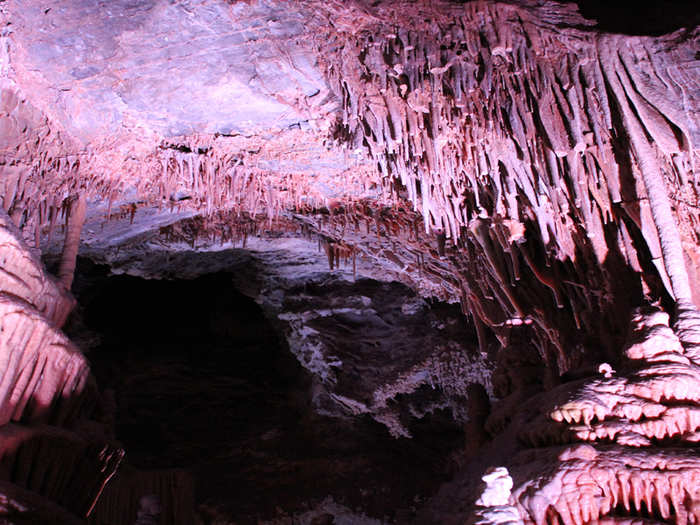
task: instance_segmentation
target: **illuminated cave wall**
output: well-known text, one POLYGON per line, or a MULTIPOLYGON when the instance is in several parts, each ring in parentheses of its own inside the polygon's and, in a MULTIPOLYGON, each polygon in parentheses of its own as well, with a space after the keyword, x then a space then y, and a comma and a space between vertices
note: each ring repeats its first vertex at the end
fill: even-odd
MULTIPOLYGON (((0 151, 3 257, 3 363, 15 374, 3 391, 9 458, 25 440, 56 439, 55 422, 45 438, 14 429, 11 421, 30 421, 17 406, 43 407, 49 419, 61 413, 45 380, 39 389, 43 402, 30 403, 34 370, 52 344, 71 355, 54 366, 58 378, 75 377, 79 355, 57 330, 72 307, 68 287, 76 243, 67 234, 61 285, 55 283, 40 266, 38 251, 61 251, 64 219, 68 233, 80 231, 80 206, 87 206, 82 249, 104 259, 133 248, 133 235, 147 233, 168 250, 235 242, 240 244, 264 231, 279 237, 314 237, 327 255, 329 270, 364 264, 428 297, 460 304, 481 349, 494 360, 494 406, 482 429, 492 440, 513 433, 523 451, 516 457, 494 457, 491 466, 509 466, 516 486, 502 498, 481 497, 477 512, 486 522, 497 520, 494 502, 526 521, 587 522, 600 516, 621 520, 642 517, 686 523, 700 522, 698 443, 698 265, 698 147, 700 119, 697 16, 668 7, 675 24, 623 35, 610 19, 590 20, 592 3, 563 3, 524 0, 519 2, 268 2, 116 3, 111 11, 88 2, 64 2, 48 8, 29 2, 7 1, 0 8, 5 24, 0 35, 0 151), (566 498, 580 489, 585 496, 576 504, 566 498)), ((84 379, 56 380, 55 392, 82 391, 84 379)), ((30 501, 40 490, 28 486, 6 489, 18 501, 30 501)), ((55 500, 30 507, 41 513, 55 503, 78 515, 87 511, 55 500)), ((466 461, 463 467, 472 479, 483 474, 466 461)), ((93 502, 100 491, 73 489, 93 502)))

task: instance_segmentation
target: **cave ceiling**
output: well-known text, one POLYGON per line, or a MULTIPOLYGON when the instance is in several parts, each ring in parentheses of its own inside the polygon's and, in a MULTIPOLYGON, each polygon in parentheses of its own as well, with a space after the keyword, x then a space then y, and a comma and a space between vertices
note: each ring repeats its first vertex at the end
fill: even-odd
POLYGON ((17 69, 22 66, 22 76, 42 85, 43 108, 72 136, 84 144, 93 143, 97 137, 150 131, 166 138, 194 134, 252 135, 283 130, 308 122, 309 118, 295 103, 323 99, 328 91, 309 41, 305 37, 305 12, 300 9, 281 9, 274 3, 228 5, 223 2, 164 3, 127 1, 107 4, 96 2, 62 2, 50 6, 28 3, 11 19, 17 69))
MULTIPOLYGON (((700 524, 700 26, 693 2, 671 2, 649 10, 626 3, 556 1, 66 0, 43 4, 35 0, 0 1, 0 273, 2 321, 7 327, 23 326, 2 342, 12 376, 1 412, 5 442, 71 443, 76 451, 87 445, 71 421, 80 420, 93 387, 78 349, 59 332, 74 304, 70 291, 77 252, 115 271, 164 278, 179 273, 195 276, 198 255, 230 249, 240 275, 236 284, 281 322, 291 350, 323 387, 323 402, 346 415, 369 414, 397 435, 409 435, 388 405, 450 368, 441 389, 469 399, 468 382, 481 383, 492 401, 500 400, 481 427, 492 437, 509 432, 527 447, 511 465, 514 479, 496 470, 477 505, 486 522, 514 515, 527 522, 583 523, 621 510, 700 524), (309 330, 329 335, 318 345, 353 355, 353 339, 334 332, 339 322, 320 313, 338 302, 350 302, 355 326, 384 326, 378 340, 395 337, 415 340, 393 369, 388 363, 374 381, 338 372, 330 381, 323 365, 305 364, 309 330), (459 306, 464 325, 434 336, 416 333, 411 323, 440 324, 422 301, 438 300, 459 306), (33 409, 51 397, 50 384, 37 382, 27 363, 56 361, 58 391, 71 393, 72 402, 50 414, 33 409), (368 311, 359 289, 396 298, 379 313, 368 311), (564 496, 585 485, 595 503, 575 505, 564 496), (365 278, 385 283, 344 292, 344 283, 365 278), (57 279, 42 268, 41 256, 60 259, 57 279), (41 427, 29 436, 10 421, 32 421, 41 427), (605 472, 592 481, 574 477, 589 467, 605 472), (497 487, 516 485, 503 500, 497 487), (305 283, 316 283, 318 295, 307 293, 305 283), (395 280, 408 288, 380 288, 395 280), (546 464, 545 479, 531 473, 546 464)), ((70 507, 55 499, 35 500, 30 486, 6 491, 42 515, 57 505, 76 515, 88 514, 120 459, 120 451, 109 447, 85 454, 86 467, 103 473, 70 507)))
MULTIPOLYGON (((247 220, 293 219, 331 242, 332 258, 358 253, 381 260, 421 293, 461 304, 473 316, 483 342, 494 335, 502 344, 513 319, 535 322, 544 358, 563 373, 571 365, 566 346, 580 346, 582 336, 614 355, 624 332, 614 319, 596 314, 631 308, 642 296, 671 299, 674 293, 664 259, 642 175, 644 170, 661 174, 677 220, 690 293, 697 302, 697 160, 698 126, 696 28, 689 26, 659 37, 602 32, 571 3, 522 2, 502 3, 286 3, 283 10, 276 2, 133 2, 104 4, 71 1, 48 6, 25 2, 4 3, 3 71, 3 205, 35 245, 44 244, 74 195, 87 195, 91 242, 125 238, 103 225, 112 217, 129 217, 130 232, 163 226, 189 214, 245 214, 247 220)), ((248 226, 224 226, 225 218, 202 227, 210 236, 235 237, 248 226)), ((594 3, 582 5, 584 13, 596 13, 594 3)))

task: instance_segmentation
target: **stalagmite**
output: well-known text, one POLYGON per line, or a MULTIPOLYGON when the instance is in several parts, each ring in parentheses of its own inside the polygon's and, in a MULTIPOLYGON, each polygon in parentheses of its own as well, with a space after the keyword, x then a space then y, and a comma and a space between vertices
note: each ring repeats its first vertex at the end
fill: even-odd
POLYGON ((467 522, 471 525, 522 525, 523 521, 517 509, 509 503, 513 481, 505 467, 497 467, 489 471, 482 477, 484 488, 482 494, 476 503, 477 507, 473 517, 467 522))
POLYGON ((524 432, 531 443, 566 442, 572 440, 591 442, 566 449, 549 449, 541 455, 559 453, 559 465, 535 489, 530 481, 514 490, 514 499, 536 523, 543 523, 540 502, 543 497, 552 505, 558 516, 566 522, 567 505, 562 498, 568 491, 580 491, 581 497, 598 495, 598 508, 582 507, 594 521, 606 513, 603 509, 614 509, 620 500, 628 511, 642 512, 642 501, 649 516, 658 510, 664 519, 669 519, 668 499, 671 483, 679 484, 686 498, 672 497, 677 523, 697 523, 700 518, 700 494, 695 490, 700 479, 700 462, 692 448, 658 448, 669 438, 676 444, 694 445, 700 424, 700 370, 697 363, 687 358, 678 337, 668 326, 669 315, 656 310, 638 312, 633 316, 630 340, 625 352, 628 362, 621 371, 608 370, 602 378, 593 378, 560 387, 549 393, 547 406, 555 405, 545 416, 530 422, 524 432), (626 476, 600 500, 600 487, 621 474, 626 476), (582 472, 595 472, 595 482, 583 482, 582 472))

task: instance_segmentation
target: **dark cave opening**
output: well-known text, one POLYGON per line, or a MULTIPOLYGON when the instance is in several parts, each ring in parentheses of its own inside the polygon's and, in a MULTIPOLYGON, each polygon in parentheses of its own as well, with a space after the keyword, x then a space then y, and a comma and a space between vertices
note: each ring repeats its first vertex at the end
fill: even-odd
POLYGON ((576 0, 581 15, 588 19, 595 20, 601 31, 631 35, 658 36, 673 32, 681 28, 692 29, 700 22, 700 11, 695 0, 667 0, 663 2, 641 2, 634 0, 576 0))
POLYGON ((125 448, 127 465, 146 472, 181 468, 193 478, 195 507, 204 523, 212 523, 224 516, 238 523, 257 523, 307 511, 327 497, 361 514, 392 522, 402 523, 452 474, 451 454, 464 445, 464 432, 447 411, 430 414, 412 424, 413 439, 394 439, 384 427, 367 416, 343 420, 317 414, 311 404, 311 380, 255 302, 234 289, 230 274, 216 273, 190 280, 148 280, 127 276, 108 276, 108 269, 81 259, 75 285, 80 307, 66 330, 86 350, 99 386, 114 407, 114 432, 125 448))

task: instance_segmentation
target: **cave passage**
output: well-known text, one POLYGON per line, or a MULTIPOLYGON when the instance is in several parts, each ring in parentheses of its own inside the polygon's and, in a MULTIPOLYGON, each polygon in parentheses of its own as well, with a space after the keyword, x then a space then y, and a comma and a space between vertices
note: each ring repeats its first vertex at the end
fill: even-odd
POLYGON ((393 439, 383 426, 368 418, 344 420, 317 415, 310 404, 310 379, 254 301, 234 290, 229 274, 217 273, 191 280, 148 280, 126 276, 107 276, 106 269, 81 260, 76 286, 82 314, 67 327, 73 340, 84 341, 98 384, 108 399, 113 399, 116 438, 124 444, 128 466, 143 470, 183 468, 193 476, 197 511, 208 524, 223 516, 237 519, 236 523, 252 523, 302 512, 328 497, 354 510, 389 522, 401 522, 449 476, 452 466, 448 456, 464 442, 463 431, 444 414, 429 415, 412 427, 413 439, 393 439))

